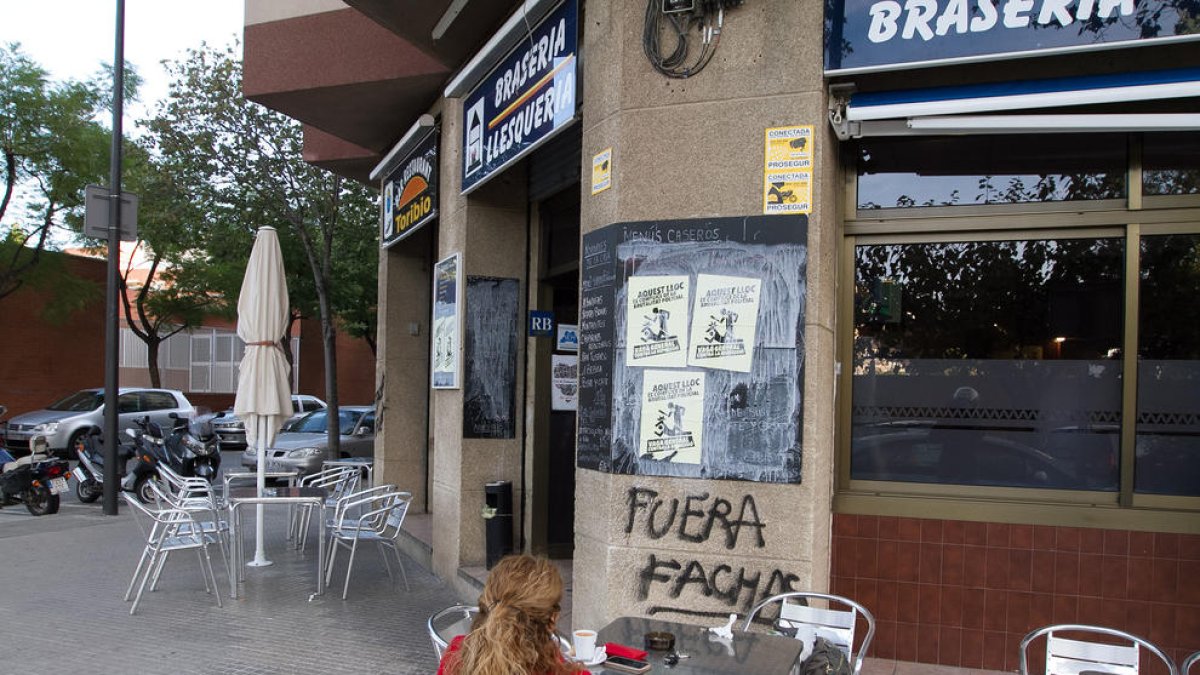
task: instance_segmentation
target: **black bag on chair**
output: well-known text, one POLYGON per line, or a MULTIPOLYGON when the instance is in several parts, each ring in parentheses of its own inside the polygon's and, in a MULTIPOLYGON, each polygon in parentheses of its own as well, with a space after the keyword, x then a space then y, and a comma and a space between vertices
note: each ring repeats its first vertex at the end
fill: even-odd
POLYGON ((834 644, 823 638, 817 637, 814 642, 812 652, 803 662, 800 669, 800 675, 852 675, 852 670, 846 654, 834 644))

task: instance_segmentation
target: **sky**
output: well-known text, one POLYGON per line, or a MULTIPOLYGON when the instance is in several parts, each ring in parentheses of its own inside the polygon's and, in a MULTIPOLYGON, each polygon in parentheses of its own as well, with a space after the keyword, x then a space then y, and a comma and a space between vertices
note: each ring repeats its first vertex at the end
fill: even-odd
MULTIPOLYGON (((131 130, 135 120, 149 116, 155 102, 167 96, 168 80, 160 61, 181 59, 186 49, 205 43, 219 47, 242 37, 244 0, 204 0, 198 3, 179 0, 125 0, 125 59, 135 65, 144 82, 139 92, 139 102, 126 107, 124 127, 131 130)), ((101 70, 101 63, 111 63, 114 57, 116 0, 0 0, 0 44, 19 42, 24 53, 49 71, 52 79, 88 79, 101 70)))

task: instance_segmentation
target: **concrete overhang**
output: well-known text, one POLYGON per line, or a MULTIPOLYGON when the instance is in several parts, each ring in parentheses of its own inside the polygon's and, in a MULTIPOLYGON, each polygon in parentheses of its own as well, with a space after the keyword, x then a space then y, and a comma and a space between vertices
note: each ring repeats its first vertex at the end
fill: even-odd
POLYGON ((269 0, 249 0, 244 41, 244 96, 305 124, 304 158, 309 162, 344 176, 366 182, 371 169, 419 116, 438 99, 447 80, 485 42, 511 12, 515 3, 478 0, 464 4, 461 0, 352 0, 346 4, 333 0, 296 0, 292 5, 280 6, 269 0), (432 31, 452 4, 463 9, 439 40, 432 39, 432 31))

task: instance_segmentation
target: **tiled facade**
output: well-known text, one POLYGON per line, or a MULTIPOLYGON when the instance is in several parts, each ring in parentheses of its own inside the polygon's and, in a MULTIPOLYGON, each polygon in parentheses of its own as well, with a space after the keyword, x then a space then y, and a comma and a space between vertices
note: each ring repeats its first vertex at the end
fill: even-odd
MULTIPOLYGON (((875 613, 879 625, 870 655, 880 658, 1009 671, 1016 670, 1020 639, 1030 630, 1053 623, 1094 623, 1122 629, 1147 638, 1165 650, 1177 663, 1200 647, 1200 536, 1066 527, 1039 526, 838 514, 834 518, 832 592, 856 598, 875 613)), ((1142 672, 1158 673, 1152 666, 1142 672)))

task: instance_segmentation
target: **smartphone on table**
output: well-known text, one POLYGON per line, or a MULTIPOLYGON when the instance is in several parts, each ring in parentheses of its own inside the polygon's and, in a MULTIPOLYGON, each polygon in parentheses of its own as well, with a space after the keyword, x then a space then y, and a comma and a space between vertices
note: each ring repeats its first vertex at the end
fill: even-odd
POLYGON ((651 666, 648 662, 619 656, 609 656, 602 665, 606 668, 627 673, 644 673, 650 670, 651 666))

